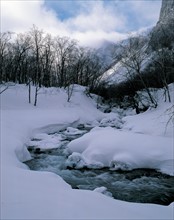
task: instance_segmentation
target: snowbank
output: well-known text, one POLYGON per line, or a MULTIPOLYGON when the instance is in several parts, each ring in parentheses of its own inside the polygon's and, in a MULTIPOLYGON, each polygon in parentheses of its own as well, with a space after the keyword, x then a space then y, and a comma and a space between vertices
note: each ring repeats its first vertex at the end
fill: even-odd
POLYGON ((69 143, 68 146, 71 152, 76 152, 81 153, 82 160, 77 159, 77 155, 74 155, 74 160, 72 159, 73 155, 69 156, 72 162, 78 161, 77 166, 80 163, 84 162, 84 166, 92 166, 94 167, 99 165, 105 167, 110 167, 113 169, 119 169, 128 170, 138 168, 148 168, 157 169, 167 173, 173 175, 174 169, 173 165, 174 161, 173 156, 173 143, 171 138, 163 137, 157 137, 123 131, 120 131, 113 128, 108 127, 106 128, 99 128, 91 130, 91 132, 69 143))
MULTIPOLYGON (((117 127, 117 124, 123 129, 121 130, 109 127, 104 128, 98 127, 91 130, 91 132, 75 140, 68 144, 70 151, 74 153, 69 157, 67 162, 68 166, 73 166, 77 168, 80 168, 84 166, 97 168, 102 167, 108 167, 115 169, 129 170, 139 168, 150 168, 159 170, 170 175, 174 175, 174 157, 173 134, 173 122, 170 118, 173 110, 173 103, 164 102, 164 90, 160 89, 154 93, 158 101, 158 105, 157 109, 150 109, 142 114, 127 116, 121 120, 125 123, 121 124, 118 114, 115 114, 115 119, 113 112, 100 122, 100 126, 104 124, 107 126, 113 126, 117 127)), ((172 101, 174 97, 174 88, 172 83, 169 87, 172 101)))
MULTIPOLYGON (((66 103, 67 95, 64 90, 51 88, 41 90, 38 99, 38 106, 35 107, 27 103, 27 87, 18 85, 9 89, 1 94, 1 219, 92 219, 173 219, 173 204, 167 207, 157 205, 145 204, 136 204, 114 200, 96 192, 81 190, 72 190, 70 186, 62 180, 62 178, 52 173, 44 172, 31 171, 21 162, 31 158, 24 144, 37 133, 42 131, 49 132, 56 131, 63 128, 75 126, 79 123, 86 122, 92 122, 97 119, 98 121, 104 118, 104 114, 100 112, 96 109, 96 105, 91 99, 86 97, 80 87, 74 93, 70 103, 66 103)), ((97 130, 93 133, 97 133, 102 131, 97 130)), ((169 156, 167 152, 165 157, 169 156)), ((110 131, 106 129, 106 133, 110 131)))
POLYGON ((174 121, 170 119, 174 112, 174 101, 173 103, 174 97, 174 84, 170 84, 169 87, 172 103, 166 102, 164 102, 164 91, 163 89, 159 89, 159 90, 155 92, 154 97, 155 95, 158 102, 158 107, 155 109, 150 109, 147 111, 141 114, 132 116, 128 116, 124 118, 123 117, 124 124, 123 128, 127 130, 131 131, 135 133, 139 133, 152 135, 159 136, 165 136, 173 138, 174 130, 174 121))

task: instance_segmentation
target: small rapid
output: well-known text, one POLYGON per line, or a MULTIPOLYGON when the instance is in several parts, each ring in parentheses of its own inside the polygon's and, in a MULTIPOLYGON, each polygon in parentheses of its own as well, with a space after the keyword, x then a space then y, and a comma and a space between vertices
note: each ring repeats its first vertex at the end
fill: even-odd
POLYGON ((84 126, 79 126, 79 129, 69 128, 63 130, 53 134, 41 134, 36 138, 32 139, 27 145, 29 151, 32 157, 31 160, 24 162, 31 170, 44 171, 50 171, 62 177, 67 183, 71 185, 73 189, 78 189, 93 190, 102 193, 115 199, 132 202, 143 203, 151 203, 164 205, 168 205, 174 201, 174 177, 161 173, 156 170, 148 169, 138 169, 126 171, 120 170, 112 170, 108 167, 91 169, 87 167, 79 169, 67 166, 67 159, 71 154, 66 145, 71 141, 79 137, 88 132, 91 129, 84 126))

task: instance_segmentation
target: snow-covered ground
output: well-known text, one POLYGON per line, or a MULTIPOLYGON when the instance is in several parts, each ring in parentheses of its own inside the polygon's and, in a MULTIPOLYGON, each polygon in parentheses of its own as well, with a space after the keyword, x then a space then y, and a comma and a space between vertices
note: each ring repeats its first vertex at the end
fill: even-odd
POLYGON ((104 73, 102 79, 102 80, 107 82, 109 84, 119 83, 127 80, 126 73, 126 68, 124 67, 123 66, 120 61, 118 62, 104 73))
MULTIPOLYGON (((97 110, 95 101, 85 95, 83 87, 75 86, 74 92, 69 104, 67 101, 67 95, 64 90, 52 88, 40 90, 40 94, 38 98, 38 105, 35 107, 27 101, 28 94, 27 89, 24 85, 17 85, 10 88, 1 94, 1 219, 173 219, 174 216, 173 209, 174 202, 169 207, 151 204, 141 204, 118 201, 101 194, 99 190, 92 191, 84 190, 73 190, 62 178, 55 174, 47 172, 30 171, 22 162, 30 159, 30 155, 25 145, 31 138, 36 136, 40 133, 51 133, 68 127, 67 132, 75 133, 78 131, 71 128, 81 124, 87 123, 97 127, 87 134, 73 141, 69 145, 69 149, 77 155, 81 157, 89 164, 98 164, 104 166, 111 166, 115 169, 119 167, 129 169, 137 167, 146 167, 159 169, 167 173, 173 174, 172 166, 173 156, 173 150, 172 123, 169 123, 166 129, 166 123, 169 119, 169 115, 166 111, 172 104, 160 102, 158 109, 153 109, 139 115, 127 116, 123 119, 124 123, 119 131, 110 127, 102 128, 98 126, 111 122, 112 127, 116 122, 121 123, 117 113, 114 121, 114 113, 105 114, 97 110)), ((55 143, 59 142, 60 136, 56 139, 48 140, 53 148, 55 143)), ((43 143, 44 148, 47 143, 43 143)))

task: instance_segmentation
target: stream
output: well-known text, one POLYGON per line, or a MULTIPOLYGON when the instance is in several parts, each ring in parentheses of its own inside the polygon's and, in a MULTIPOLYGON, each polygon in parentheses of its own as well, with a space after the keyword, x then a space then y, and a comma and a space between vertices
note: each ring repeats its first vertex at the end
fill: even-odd
POLYGON ((53 134, 42 134, 37 137, 32 139, 27 145, 27 147, 30 152, 32 159, 24 163, 32 170, 43 171, 49 171, 54 173, 60 176, 74 189, 78 189, 93 190, 102 193, 115 199, 132 202, 141 203, 151 203, 164 205, 168 205, 174 201, 174 177, 166 174, 161 173, 155 170, 149 169, 137 169, 129 171, 116 170, 112 170, 108 167, 97 169, 91 169, 87 168, 77 169, 70 167, 66 166, 66 160, 70 154, 67 148, 67 144, 71 141, 79 137, 88 132, 90 129, 83 126, 78 129, 68 128, 53 134))

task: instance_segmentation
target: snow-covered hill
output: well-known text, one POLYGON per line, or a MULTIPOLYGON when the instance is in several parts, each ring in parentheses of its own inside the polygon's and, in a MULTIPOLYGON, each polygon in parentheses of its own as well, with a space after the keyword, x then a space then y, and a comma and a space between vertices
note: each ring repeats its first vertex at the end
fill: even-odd
POLYGON ((150 53, 149 55, 147 51, 149 39, 148 33, 149 35, 149 31, 143 33, 142 32, 140 36, 138 33, 131 36, 127 39, 119 43, 118 42, 117 48, 115 45, 115 50, 113 53, 115 57, 115 61, 108 70, 104 73, 102 77, 102 81, 103 81, 110 85, 114 84, 114 85, 127 81, 131 80, 137 73, 137 65, 139 66, 139 70, 142 74, 143 71, 149 63, 150 53))
MULTIPOLYGON (((76 85, 71 99, 69 103, 67 101, 67 94, 65 90, 55 88, 41 89, 38 99, 38 105, 35 107, 27 102, 28 92, 26 85, 17 85, 10 88, 1 94, 1 219, 68 219, 169 219, 173 219, 173 203, 167 207, 158 205, 130 203, 116 200, 105 196, 97 192, 84 190, 73 190, 62 178, 55 174, 47 172, 30 171, 22 162, 31 158, 25 144, 35 134, 41 131, 48 132, 54 132, 67 127, 75 127, 81 123, 87 123, 94 126, 99 126, 102 122, 109 125, 110 121, 117 120, 120 109, 115 113, 104 114, 96 108, 97 105, 95 101, 84 94, 85 88, 76 85)), ((116 144, 117 142, 123 146, 120 150, 123 154, 118 154, 120 160, 125 160, 130 153, 133 160, 137 163, 146 164, 157 157, 157 161, 159 165, 157 168, 171 174, 171 168, 170 164, 163 164, 164 160, 171 160, 173 147, 172 142, 172 124, 169 123, 166 131, 166 124, 170 116, 166 111, 172 104, 163 102, 160 95, 160 104, 158 108, 149 110, 143 114, 128 116, 128 111, 123 119, 122 132, 110 127, 104 128, 96 128, 81 138, 77 139, 77 145, 70 146, 73 152, 74 147, 87 149, 85 156, 89 159, 97 159, 97 151, 99 154, 106 154, 101 161, 103 164, 105 159, 110 160, 111 152, 116 161, 117 152, 118 148, 116 144), (138 142, 143 144, 142 148, 138 150, 138 142), (108 149, 101 145, 107 143, 108 149), (84 145, 81 145, 81 140, 83 140, 84 145), (148 143, 148 153, 146 149, 148 143)), ((171 85, 171 90, 173 89, 173 85, 171 85)))

